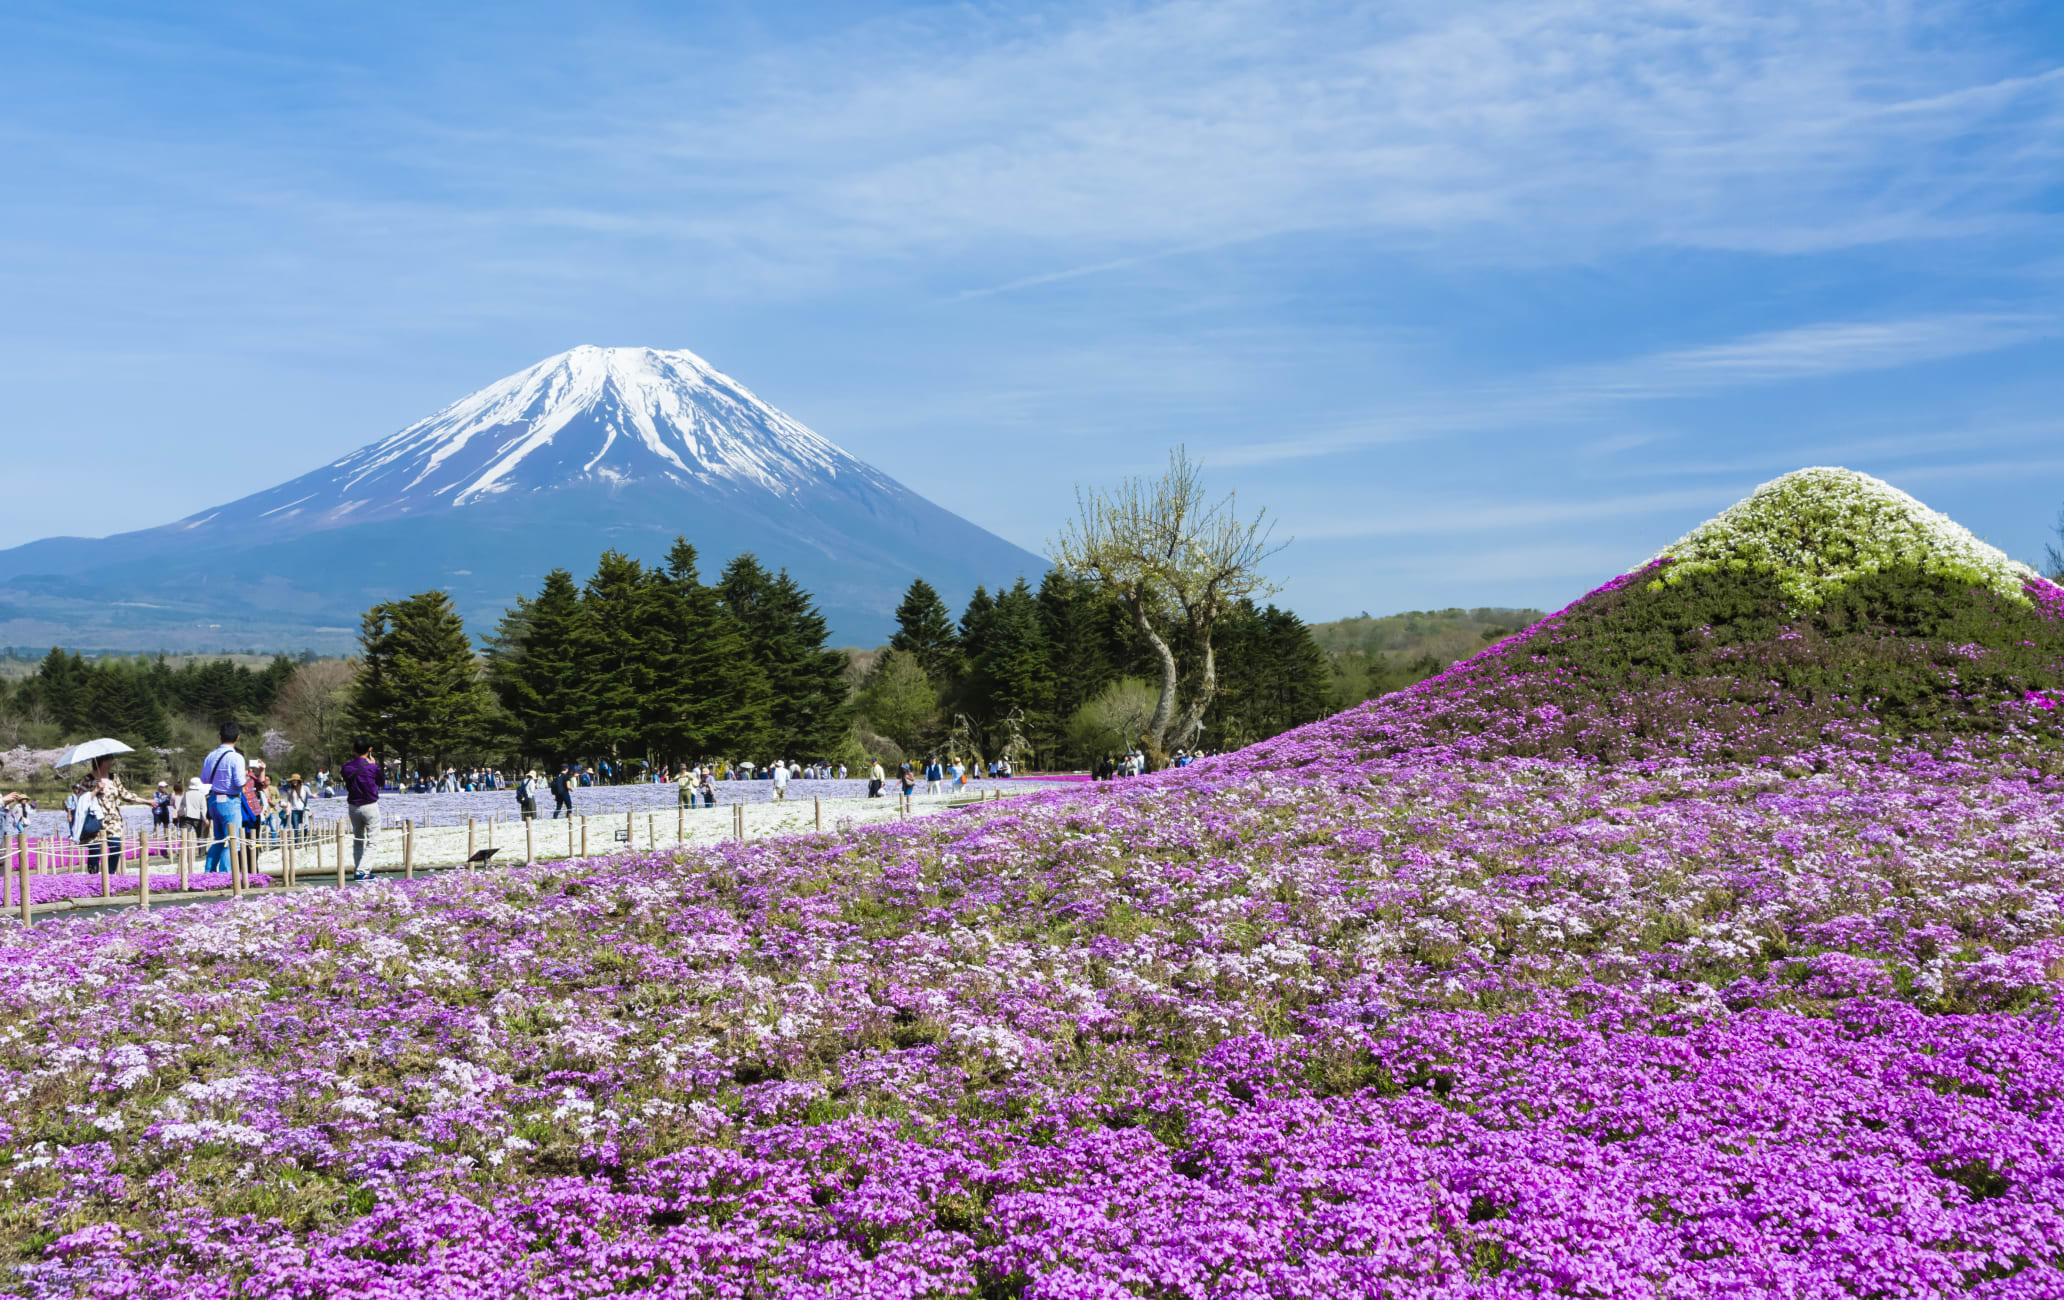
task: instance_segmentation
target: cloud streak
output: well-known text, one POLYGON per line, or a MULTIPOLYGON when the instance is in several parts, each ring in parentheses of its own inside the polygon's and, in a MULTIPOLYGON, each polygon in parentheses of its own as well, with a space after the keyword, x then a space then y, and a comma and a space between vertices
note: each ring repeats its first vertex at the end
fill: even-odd
POLYGON ((1539 427, 1594 417, 1623 404, 1702 396, 1739 389, 1886 370, 1970 356, 2056 336, 2057 320, 2038 314, 1953 314, 1878 322, 1829 322, 1757 334, 1725 343, 1654 353, 1603 365, 1571 367, 1460 390, 1344 428, 1279 440, 1254 442, 1214 453, 1214 460, 1227 465, 1260 465, 1338 454, 1372 446, 1440 437, 1539 427))

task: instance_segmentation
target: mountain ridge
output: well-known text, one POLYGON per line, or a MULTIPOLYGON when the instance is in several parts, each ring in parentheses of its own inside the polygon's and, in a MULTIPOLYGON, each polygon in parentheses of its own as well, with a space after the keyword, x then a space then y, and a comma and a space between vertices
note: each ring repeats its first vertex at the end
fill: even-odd
POLYGON ((868 645, 887 635, 896 603, 912 577, 923 576, 951 598, 1043 568, 1039 558, 928 501, 782 412, 691 351, 580 346, 516 371, 310 473, 163 525, 100 539, 48 538, 0 552, 0 644, 96 644, 108 649, 215 648, 225 643, 334 650, 349 648, 359 612, 374 601, 429 588, 448 588, 476 633, 556 566, 580 573, 611 546, 655 559, 676 535, 688 536, 714 565, 750 549, 771 568, 788 568, 818 599, 838 639, 868 645))

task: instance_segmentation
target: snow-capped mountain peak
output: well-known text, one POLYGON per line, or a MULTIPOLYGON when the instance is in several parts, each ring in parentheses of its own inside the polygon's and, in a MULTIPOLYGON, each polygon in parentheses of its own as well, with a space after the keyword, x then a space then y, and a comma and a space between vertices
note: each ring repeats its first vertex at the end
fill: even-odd
POLYGON ((627 481, 656 477, 716 485, 726 483, 786 494, 804 483, 854 474, 879 477, 842 449, 769 405, 690 351, 582 345, 495 382, 374 445, 343 458, 333 466, 344 496, 370 495, 421 506, 427 498, 458 506, 512 491, 558 486, 578 480, 627 481))
POLYGON ((903 492, 893 481, 770 405, 690 351, 582 346, 551 357, 461 398, 428 417, 320 469, 240 502, 231 513, 204 512, 177 526, 192 532, 210 532, 260 519, 270 528, 299 532, 471 505, 585 483, 604 486, 657 482, 722 493, 745 492, 789 499, 810 488, 903 492))
POLYGON ((748 549, 810 590, 841 639, 875 645, 893 629, 893 610, 918 570, 950 599, 1042 569, 1038 558, 922 498, 771 406, 687 351, 583 346, 540 361, 320 469, 163 526, 99 540, 55 539, 0 553, 0 614, 61 620, 67 635, 117 638, 87 645, 221 646, 234 630, 277 638, 270 644, 347 649, 362 611, 409 591, 444 590, 476 629, 485 629, 556 567, 581 571, 606 549, 657 562, 677 536, 697 545, 708 573, 748 549))

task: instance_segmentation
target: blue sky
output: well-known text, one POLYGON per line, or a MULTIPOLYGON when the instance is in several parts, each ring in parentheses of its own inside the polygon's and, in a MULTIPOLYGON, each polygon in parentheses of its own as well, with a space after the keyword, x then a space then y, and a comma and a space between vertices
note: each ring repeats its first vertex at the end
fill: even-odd
POLYGON ((0 420, 10 487, 0 543, 154 525, 307 471, 546 355, 580 343, 687 347, 922 494, 1038 551, 1086 484, 1155 469, 1177 441, 1297 540, 1276 562, 1286 602, 1310 618, 1453 604, 1558 604, 1638 561, 1770 476, 1809 463, 1877 472, 2021 558, 2037 559, 2064 497, 2064 19, 2056 3, 1596 3, 1320 5, 1291 1, 1076 5, 122 5, 16 2, 0 8, 0 420))

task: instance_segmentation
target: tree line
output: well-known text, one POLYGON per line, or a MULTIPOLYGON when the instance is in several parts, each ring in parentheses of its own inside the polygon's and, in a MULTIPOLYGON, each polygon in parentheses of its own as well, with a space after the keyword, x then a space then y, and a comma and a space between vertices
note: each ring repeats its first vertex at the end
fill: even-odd
MULTIPOLYGON (((1122 599, 1097 582, 1052 568, 1035 589, 1023 579, 993 595, 978 586, 958 621, 928 582, 914 580, 897 611, 897 631, 857 696, 862 719, 907 754, 962 747, 993 757, 1015 747, 1044 767, 1078 767, 1143 744, 1158 704, 1163 652, 1148 641, 1122 599)), ((1307 626, 1291 612, 1241 599, 1232 603, 1213 627, 1214 693, 1193 731, 1172 736, 1172 747, 1199 750, 1233 749, 1327 715, 1331 707, 1330 671, 1307 626)), ((1167 642, 1182 683, 1199 681, 1201 651, 1190 642, 1167 642)))
MULTIPOLYGON (((897 613, 897 633, 885 650, 854 655, 827 644, 828 628, 811 595, 784 571, 771 573, 749 552, 732 559, 712 583, 701 580, 696 549, 683 538, 658 566, 608 551, 585 582, 559 568, 505 614, 478 652, 447 596, 431 591, 374 606, 361 621, 362 652, 349 706, 349 721, 410 765, 607 763, 620 772, 717 759, 866 761, 951 751, 963 758, 1013 756, 1022 764, 1078 765, 1139 742, 1139 681, 1155 667, 1120 601, 1090 582, 1050 570, 1036 590, 1022 579, 994 594, 979 587, 957 620, 928 582, 914 580, 897 613)), ((1286 611, 1241 602, 1222 624, 1218 702, 1189 744, 1203 749, 1239 745, 1324 715, 1330 703, 1327 665, 1304 624, 1286 611)))
POLYGON ((75 652, 52 648, 34 672, 11 690, 8 702, 13 713, 48 722, 65 734, 90 731, 134 737, 156 747, 169 743, 175 719, 197 714, 262 717, 270 713, 282 687, 297 667, 296 661, 279 654, 258 670, 229 660, 189 661, 174 667, 166 658, 112 657, 89 660, 75 652))
POLYGON ((696 548, 679 538, 662 565, 648 566, 617 551, 606 552, 584 584, 563 568, 549 572, 536 596, 518 598, 476 655, 463 623, 442 591, 375 605, 362 619, 360 668, 350 707, 351 722, 405 761, 433 768, 454 762, 608 763, 615 768, 673 766, 712 757, 827 757, 843 750, 851 727, 846 654, 825 644, 828 628, 809 595, 785 571, 771 575, 751 553, 739 554, 710 585, 701 580, 696 548))

